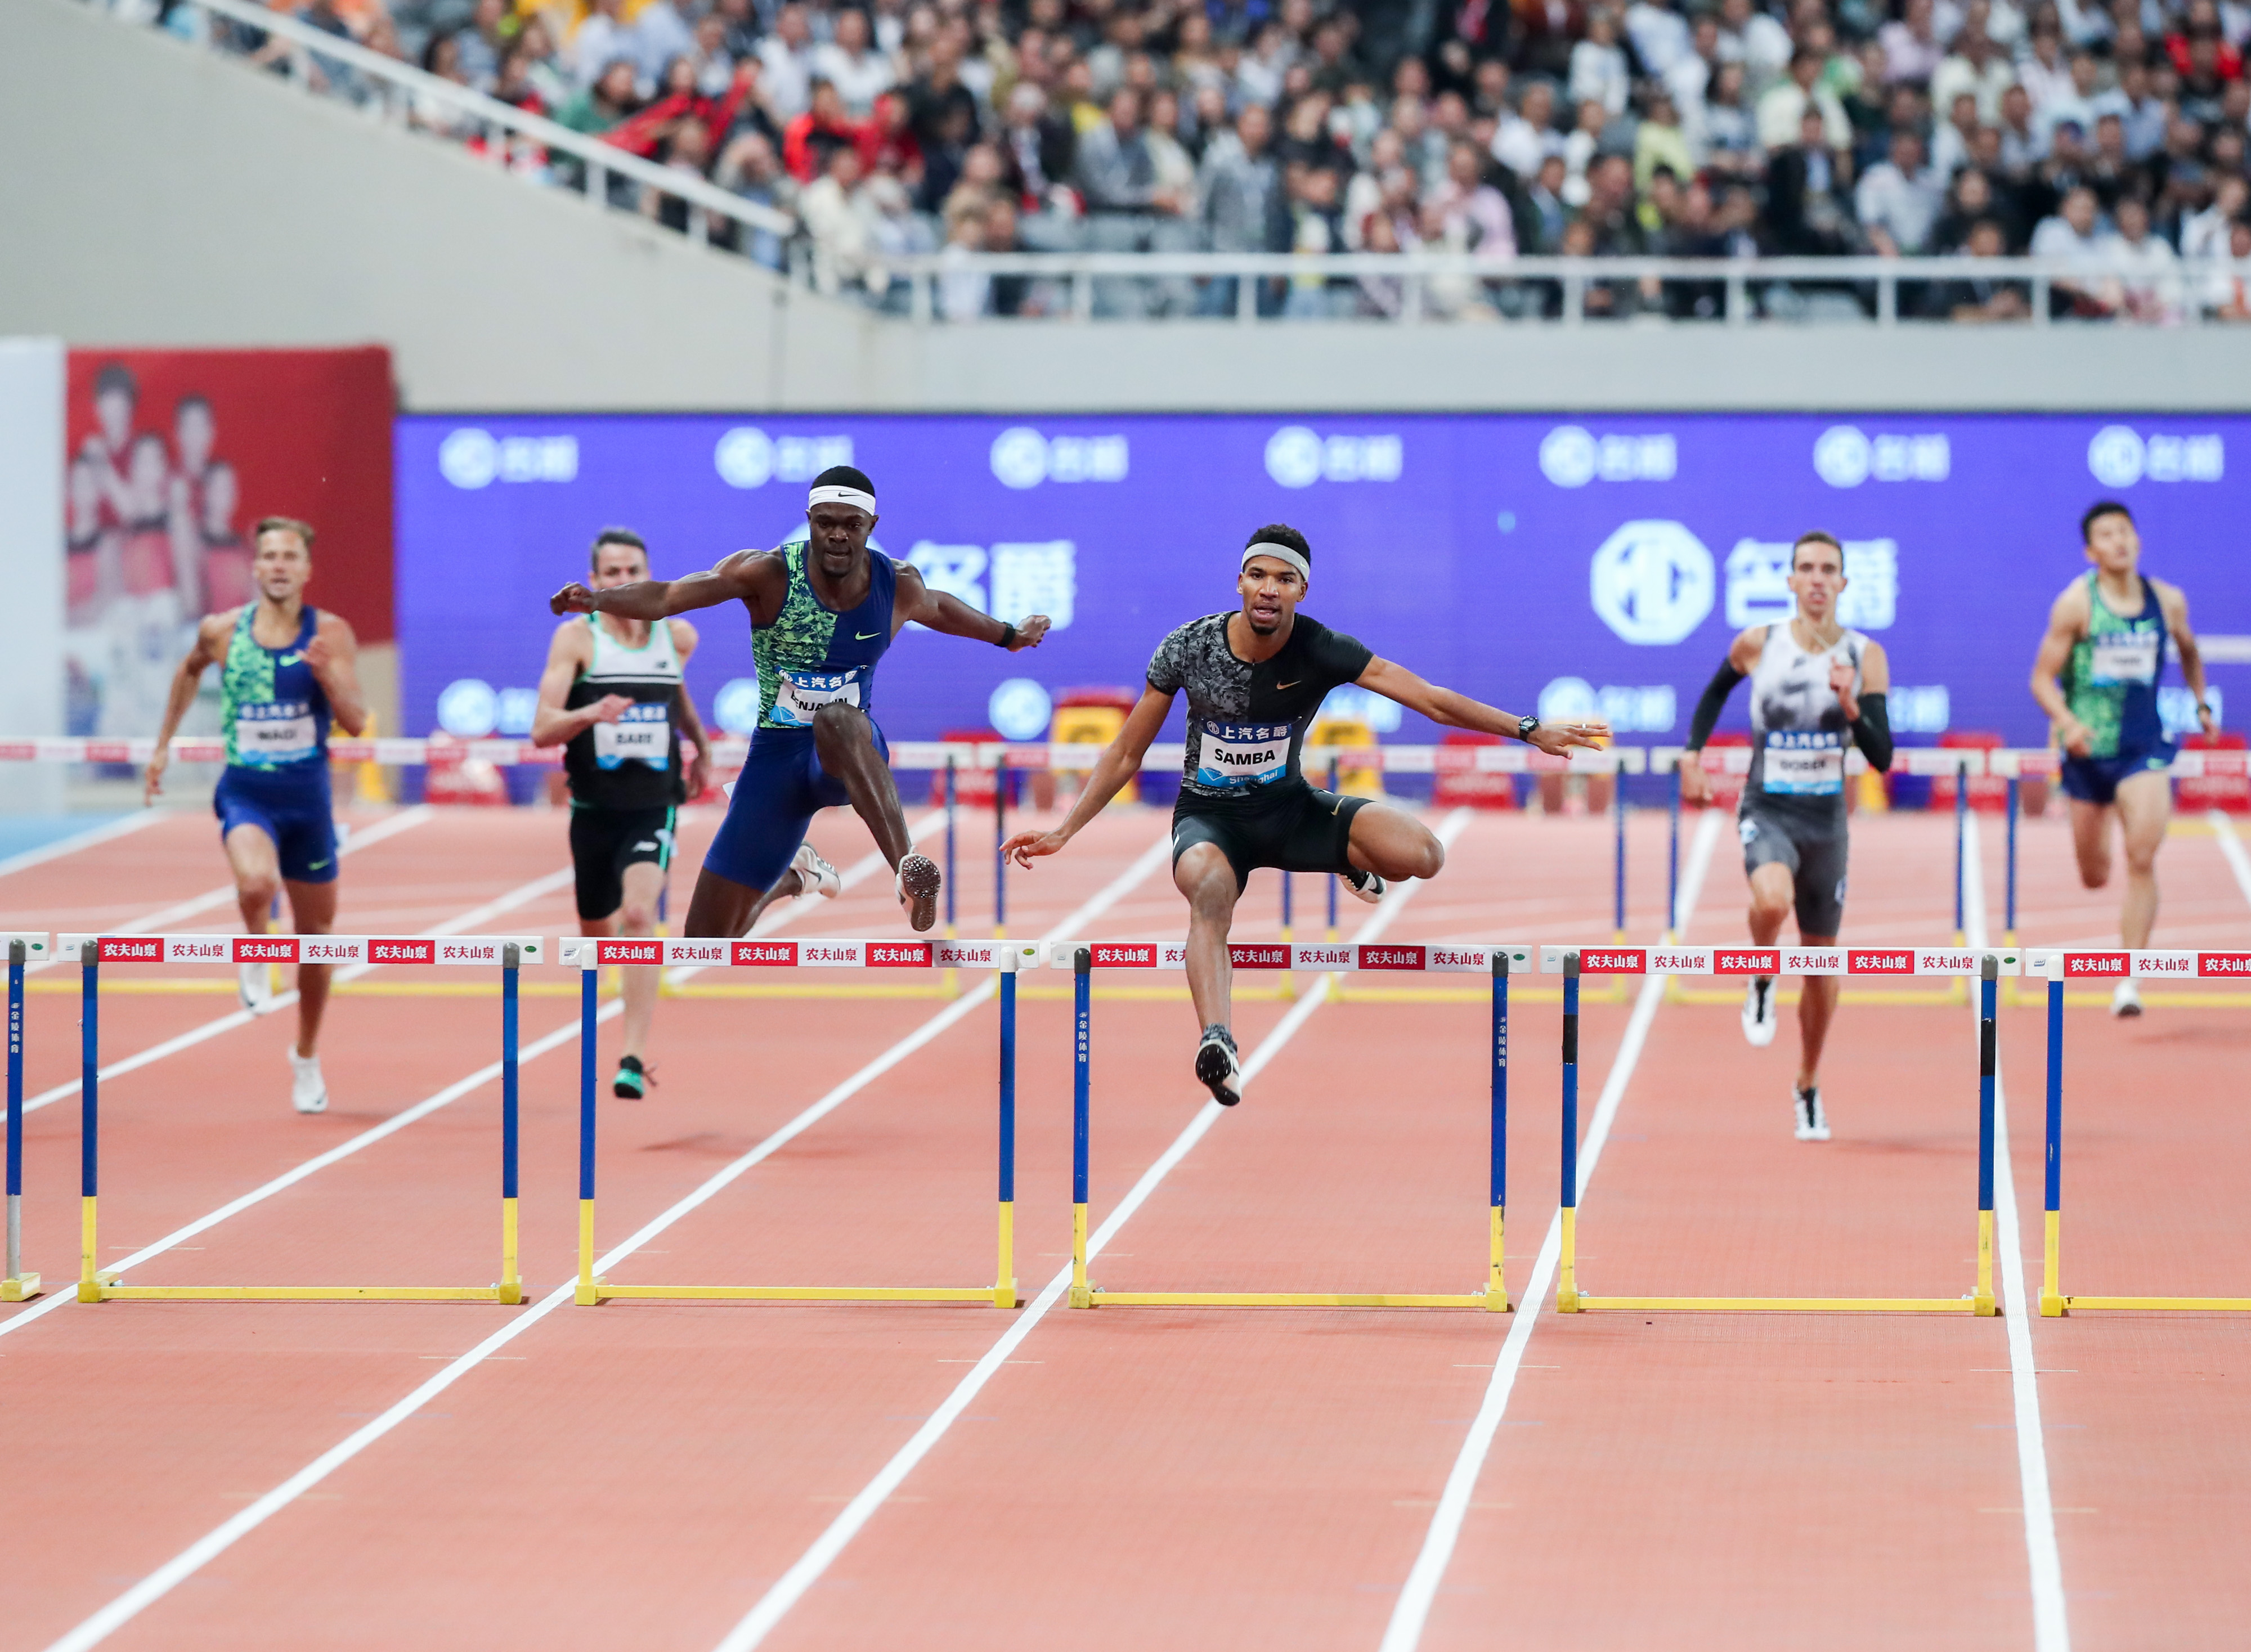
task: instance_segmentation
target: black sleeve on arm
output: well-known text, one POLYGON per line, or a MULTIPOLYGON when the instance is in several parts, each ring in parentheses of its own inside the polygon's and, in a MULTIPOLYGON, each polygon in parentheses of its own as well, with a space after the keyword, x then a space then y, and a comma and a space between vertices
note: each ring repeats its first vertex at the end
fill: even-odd
POLYGON ((1724 659, 1704 691, 1693 715, 1686 748, 1690 750, 1700 750, 1706 745, 1732 688, 1747 674, 1735 668, 1730 660, 1724 659))
POLYGON ((1888 722, 1887 695, 1883 693, 1864 694, 1859 699, 1861 716, 1850 726, 1853 739, 1874 770, 1887 771, 1893 760, 1894 745, 1888 722))

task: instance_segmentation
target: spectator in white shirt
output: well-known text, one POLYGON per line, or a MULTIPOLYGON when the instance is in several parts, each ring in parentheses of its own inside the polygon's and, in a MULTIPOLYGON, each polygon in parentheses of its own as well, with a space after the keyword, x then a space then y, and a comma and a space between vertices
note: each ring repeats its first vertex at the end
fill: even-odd
POLYGON ((632 28, 622 18, 623 0, 590 0, 589 10, 571 39, 575 87, 582 92, 593 86, 612 62, 622 59, 634 64, 637 81, 641 80, 640 55, 632 38, 632 28))
POLYGON ((2055 127, 2066 120, 2076 122, 2083 134, 2093 134, 2097 120, 2106 113, 2123 116, 2130 111, 2130 102, 2115 88, 2107 90, 2102 86, 2100 61, 2090 52, 2074 52, 2069 62, 2070 86, 2068 91, 2054 95, 2038 106, 2038 118, 2051 143, 2055 127))
POLYGON ((1888 159, 1869 169, 1855 187, 1855 212, 1874 250, 1881 256, 1915 256, 1927 250, 1931 231, 1944 204, 1944 183, 1925 162, 1922 136, 1910 128, 1899 128, 1892 133, 1888 159))
MULTIPOLYGON (((2102 243, 2098 235, 2098 204, 2092 190, 2078 186, 2067 191, 2056 215, 2042 220, 2033 232, 2028 249, 2031 257, 2083 267, 2093 273, 2104 263, 2102 243)), ((2111 308, 2093 280, 2056 279, 2052 287, 2064 314, 2106 315, 2111 308)))
MULTIPOLYGON (((1741 62, 1744 66, 1747 91, 1754 100, 1784 73, 1794 49, 1788 30, 1773 17, 1755 10, 1751 0, 1721 0, 1718 50, 1721 60, 1741 62)), ((1795 142, 1795 128, 1783 142, 1795 142)))
POLYGON ((1589 15, 1586 38, 1572 46, 1566 96, 1575 107, 1590 101, 1599 103, 1611 117, 1624 114, 1631 87, 1631 78, 1624 52, 1617 44, 1618 34, 1616 17, 1606 9, 1597 9, 1589 15))
POLYGON ((2178 320, 2182 310, 2182 295, 2178 257, 2167 241, 2151 232, 2149 208, 2140 198, 2130 196, 2121 198, 2116 209, 2116 234, 2103 245, 2104 263, 2119 276, 2119 302, 2130 318, 2155 323, 2178 320))
POLYGON ((2231 227, 2234 222, 2242 218, 2251 202, 2251 186, 2241 174, 2228 174, 2219 179, 2212 203, 2202 210, 2182 218, 2180 229, 2180 251, 2183 260, 2193 263, 2227 256, 2231 227))
POLYGON ((645 72, 645 86, 655 86, 661 79, 666 66, 676 57, 695 55, 696 47, 695 33, 672 0, 650 0, 634 17, 633 30, 637 54, 645 72))
POLYGON ((1943 52, 1936 33, 1933 0, 1908 0, 1901 17, 1883 24, 1877 33, 1887 58, 1887 79, 1891 82, 1928 82, 1943 60, 1943 52))
POLYGON ((1714 73, 1700 119, 1700 130, 1694 142, 1707 169, 1735 177, 1755 177, 1760 168, 1760 150, 1755 121, 1743 105, 1744 67, 1741 63, 1721 63, 1714 73))
MULTIPOLYGON (((1801 119, 1810 107, 1817 109, 1822 117, 1826 142, 1830 149, 1849 149, 1853 137, 1851 123, 1835 93, 1818 85, 1825 63, 1818 52, 1801 47, 1790 61, 1788 78, 1774 85, 1759 100, 1756 111, 1756 130, 1761 146, 1770 150, 1789 147, 1799 141, 1801 119)), ((1911 0, 1927 10, 1929 0, 1911 0)))
POLYGON ((1976 93, 1958 89, 1951 98, 1946 121, 1936 128, 1932 143, 1932 167, 1941 178, 1950 180, 1960 169, 1970 163, 1980 124, 1976 93))
POLYGON ((872 209, 862 200, 861 157, 851 144, 840 144, 831 150, 825 172, 799 197, 799 212, 814 242, 815 284, 824 292, 834 294, 844 287, 860 284, 875 244, 871 230, 872 209))
POLYGON ((1635 0, 1624 11, 1624 29, 1647 73, 1660 77, 1666 76, 1680 59, 1692 54, 1691 27, 1679 10, 1653 0, 1635 0))
POLYGON ((772 31, 758 44, 758 53, 762 67, 761 81, 770 109, 778 123, 786 123, 810 107, 813 72, 810 30, 805 5, 791 0, 779 8, 772 31))
POLYGON ((2240 218, 2229 225, 2226 259, 2209 266, 2203 285, 2203 302, 2214 319, 2236 321, 2251 321, 2251 220, 2240 218))
POLYGON ((889 58, 873 48, 871 26, 865 13, 854 8, 837 16, 833 40, 814 49, 811 55, 812 74, 832 81, 851 114, 864 121, 872 112, 876 100, 895 85, 896 76, 889 58))
POLYGON ((1550 82, 1536 79, 1524 85, 1517 111, 1502 116, 1491 145, 1494 157, 1522 181, 1537 176, 1542 161, 1548 156, 1562 154, 1563 135, 1555 129, 1555 91, 1550 82))
POLYGON ((2001 160, 2004 169, 2013 174, 2030 172, 2045 157, 2047 147, 2046 137, 2037 123, 2031 93, 2021 81, 2004 93, 2001 103, 2001 160))
POLYGON ((2127 105, 2123 118, 2129 156, 2137 163, 2148 159, 2164 148, 2169 114, 2166 105, 2151 93, 2150 71, 2145 64, 2130 60, 2120 67, 2118 90, 2127 105))
POLYGON ((1955 97, 1965 90, 1976 97, 1978 121, 1990 124, 1998 119, 2001 96, 2016 80, 2015 66, 1973 20, 1956 37, 1951 52, 1933 73, 1929 90, 1933 109, 1950 112, 1955 97))
POLYGON ((1717 17, 1709 12, 1699 14, 1691 29, 1688 48, 1672 62, 1662 76, 1684 118, 1684 128, 1691 133, 1692 142, 1713 76, 1721 59, 1719 54, 1720 30, 1717 17))
POLYGON ((2052 17, 2041 17, 2032 26, 2029 49, 2017 62, 2018 82, 2026 89, 2035 116, 2048 100, 2071 94, 2071 71, 2063 53, 2061 32, 2052 17))

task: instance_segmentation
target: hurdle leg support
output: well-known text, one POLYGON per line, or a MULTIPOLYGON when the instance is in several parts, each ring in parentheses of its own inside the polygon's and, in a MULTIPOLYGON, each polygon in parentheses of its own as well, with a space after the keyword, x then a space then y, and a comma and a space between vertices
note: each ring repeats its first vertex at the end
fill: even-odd
POLYGON ((27 950, 24 942, 18 937, 9 942, 9 1010, 6 1111, 6 1198, 5 1277, 0 1277, 0 1303, 28 1301, 40 1294, 40 1275, 23 1270, 21 1250, 21 1207, 23 1148, 24 986, 27 950))
POLYGON ((1576 1209, 1577 1192, 1577 1063, 1579 1036, 1580 954, 1575 950, 1565 953, 1562 1022, 1560 1224, 1560 1256, 1556 1290, 1556 1311, 1571 1314, 1582 1310, 1576 1278, 1576 1209))

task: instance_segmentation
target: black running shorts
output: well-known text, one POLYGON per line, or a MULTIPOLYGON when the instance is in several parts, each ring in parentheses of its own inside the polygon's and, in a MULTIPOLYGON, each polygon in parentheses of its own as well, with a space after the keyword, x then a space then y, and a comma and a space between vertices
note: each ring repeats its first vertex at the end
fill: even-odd
POLYGON ((1796 915, 1801 936, 1838 937, 1846 895, 1849 838, 1843 826, 1816 826, 1752 804, 1742 808, 1738 821, 1747 877, 1766 864, 1783 864, 1793 877, 1796 915))
POLYGON ((570 820, 569 839, 575 874, 577 911, 582 920, 598 920, 612 916, 622 907, 624 871, 628 866, 644 861, 668 868, 673 853, 675 812, 671 806, 638 809, 574 808, 570 820))
POLYGON ((1235 870, 1240 893, 1253 868, 1264 867, 1294 872, 1339 874, 1351 870, 1347 854, 1352 818, 1370 798, 1340 795, 1299 784, 1254 809, 1213 809, 1185 793, 1174 812, 1172 846, 1174 863, 1193 845, 1206 842, 1216 844, 1235 870))

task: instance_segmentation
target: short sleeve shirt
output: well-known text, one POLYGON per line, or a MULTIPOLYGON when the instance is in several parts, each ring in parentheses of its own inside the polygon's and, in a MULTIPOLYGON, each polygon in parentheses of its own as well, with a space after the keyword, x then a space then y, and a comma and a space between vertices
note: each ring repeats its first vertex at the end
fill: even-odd
POLYGON ((1187 692, 1188 715, 1181 806, 1225 810, 1257 808, 1278 792, 1303 785, 1299 759, 1305 733, 1331 689, 1358 680, 1374 657, 1368 646, 1302 614, 1295 616, 1289 639, 1273 658, 1254 664, 1236 657, 1228 642, 1229 612, 1192 619, 1169 634, 1157 648, 1146 674, 1150 686, 1161 693, 1187 692))

